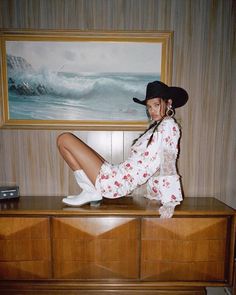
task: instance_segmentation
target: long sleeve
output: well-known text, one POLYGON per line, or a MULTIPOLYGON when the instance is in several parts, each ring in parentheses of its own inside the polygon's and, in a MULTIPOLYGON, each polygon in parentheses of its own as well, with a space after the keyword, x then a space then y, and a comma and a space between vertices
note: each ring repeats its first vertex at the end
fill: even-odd
POLYGON ((170 202, 174 202, 179 204, 182 199, 182 193, 180 183, 180 179, 179 175, 175 174, 177 175, 156 176, 151 177, 148 181, 147 186, 147 198, 152 199, 160 200, 162 204, 165 204, 170 202))
POLYGON ((176 170, 176 160, 178 152, 178 142, 180 134, 178 126, 174 121, 170 120, 162 127, 161 131, 163 138, 162 137, 163 143, 161 153, 160 166, 153 175, 149 179, 147 183, 147 198, 161 200, 162 204, 165 204, 170 202, 175 203, 179 203, 182 199, 182 194, 180 182, 180 178, 176 170))

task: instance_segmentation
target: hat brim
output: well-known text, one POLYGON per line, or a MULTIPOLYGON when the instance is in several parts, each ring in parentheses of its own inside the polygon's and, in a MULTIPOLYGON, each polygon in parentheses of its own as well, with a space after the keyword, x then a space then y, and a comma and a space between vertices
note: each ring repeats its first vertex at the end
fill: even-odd
POLYGON ((146 105, 146 100, 142 100, 142 101, 137 98, 134 97, 133 100, 134 102, 139 104, 146 105))
MULTIPOLYGON (((169 93, 164 96, 166 97, 161 97, 159 98, 168 99, 172 99, 172 104, 173 108, 177 108, 181 107, 186 104, 186 103, 188 100, 188 94, 183 88, 179 87, 169 87, 168 92, 169 93)), ((156 98, 154 97, 146 98, 145 100, 141 100, 135 97, 133 99, 134 102, 142 105, 146 105, 146 102, 151 99, 156 98)))
POLYGON ((179 87, 169 87, 168 94, 168 99, 172 99, 172 104, 173 108, 177 108, 181 107, 187 103, 188 99, 188 94, 183 88, 179 87))

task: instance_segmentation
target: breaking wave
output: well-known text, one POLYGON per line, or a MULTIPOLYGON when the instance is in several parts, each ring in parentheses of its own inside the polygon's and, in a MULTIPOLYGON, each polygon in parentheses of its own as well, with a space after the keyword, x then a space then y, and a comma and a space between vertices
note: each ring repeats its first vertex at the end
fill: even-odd
POLYGON ((42 120, 47 119, 92 120, 146 120, 145 111, 143 107, 133 103, 132 97, 144 98, 146 85, 150 81, 156 80, 161 78, 156 74, 118 73, 79 73, 79 74, 60 72, 52 72, 45 70, 38 71, 40 72, 20 73, 13 72, 8 75, 9 93, 9 110, 11 119, 37 119, 42 120))

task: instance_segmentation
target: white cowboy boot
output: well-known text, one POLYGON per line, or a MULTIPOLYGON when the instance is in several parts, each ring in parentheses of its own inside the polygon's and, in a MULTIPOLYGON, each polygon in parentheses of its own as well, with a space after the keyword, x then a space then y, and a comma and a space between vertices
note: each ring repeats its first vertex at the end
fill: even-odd
MULTIPOLYGON (((78 170, 77 170, 73 172, 75 178, 78 185, 81 187, 81 188, 83 192, 84 186, 83 187, 84 180, 85 178, 88 183, 92 182, 90 180, 82 169, 78 170)), ((79 195, 70 195, 66 197, 69 199, 71 199, 76 197, 79 195)), ((85 184, 86 186, 86 183, 85 184)))
POLYGON ((100 201, 102 197, 96 190, 94 186, 83 170, 75 170, 74 173, 76 180, 78 184, 82 189, 82 192, 78 195, 71 195, 66 198, 63 198, 62 202, 68 205, 73 206, 82 206, 82 205, 90 203, 91 206, 98 206, 100 205, 100 201))

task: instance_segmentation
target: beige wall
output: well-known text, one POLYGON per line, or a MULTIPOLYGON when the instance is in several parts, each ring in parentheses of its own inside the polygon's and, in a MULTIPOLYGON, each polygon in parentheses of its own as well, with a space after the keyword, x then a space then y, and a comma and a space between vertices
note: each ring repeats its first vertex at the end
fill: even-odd
MULTIPOLYGON (((182 129, 181 152, 179 162, 179 171, 183 178, 183 186, 186 197, 214 196, 232 206, 236 207, 235 185, 236 173, 235 155, 236 151, 236 138, 235 129, 236 125, 235 72, 233 64, 235 60, 234 27, 235 7, 232 0, 95 0, 46 0, 0 0, 0 28, 7 28, 105 30, 169 30, 174 31, 173 63, 172 84, 184 87, 188 90, 190 97, 188 104, 177 112, 177 116, 181 119, 182 129)), ((77 190, 72 174, 60 158, 56 149, 56 137, 63 130, 11 130, 1 129, 0 134, 0 183, 19 183, 22 195, 65 195, 77 190)), ((116 163, 126 157, 131 140, 137 136, 138 132, 126 131, 81 131, 77 130, 76 134, 83 137, 86 142, 97 149, 107 159, 116 163)))

